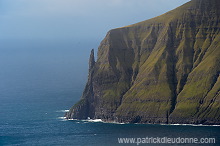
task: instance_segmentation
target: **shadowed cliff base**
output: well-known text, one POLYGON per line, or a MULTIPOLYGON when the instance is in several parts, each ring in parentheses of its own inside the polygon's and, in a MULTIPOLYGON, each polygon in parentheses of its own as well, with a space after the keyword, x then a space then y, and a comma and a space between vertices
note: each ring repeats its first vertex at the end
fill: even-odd
POLYGON ((66 119, 87 119, 87 117, 94 119, 101 119, 105 121, 112 121, 130 123, 158 123, 201 124, 220 125, 220 76, 219 78, 220 69, 220 1, 216 0, 193 0, 185 4, 160 16, 132 25, 111 30, 107 34, 98 49, 98 58, 96 63, 94 59, 94 53, 93 49, 90 56, 88 81, 80 101, 72 107, 66 115, 66 119))

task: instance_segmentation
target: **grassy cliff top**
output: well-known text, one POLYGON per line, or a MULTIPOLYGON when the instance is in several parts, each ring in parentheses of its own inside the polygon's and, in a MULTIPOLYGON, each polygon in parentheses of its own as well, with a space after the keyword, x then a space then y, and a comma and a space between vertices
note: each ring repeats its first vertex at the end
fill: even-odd
POLYGON ((195 15, 203 15, 203 13, 208 12, 212 13, 213 14, 220 15, 220 1, 218 0, 192 0, 172 10, 161 15, 144 21, 134 24, 118 28, 115 29, 118 29, 123 28, 138 27, 151 25, 160 23, 161 24, 168 24, 169 22, 181 19, 184 15, 188 14, 195 15), (212 12, 213 10, 217 10, 217 11, 212 12), (217 6, 217 9, 216 8, 217 6))

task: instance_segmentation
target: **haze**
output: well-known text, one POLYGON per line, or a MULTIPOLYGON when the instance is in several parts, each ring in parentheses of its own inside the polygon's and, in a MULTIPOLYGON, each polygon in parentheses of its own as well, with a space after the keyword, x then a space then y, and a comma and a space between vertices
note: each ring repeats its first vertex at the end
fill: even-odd
POLYGON ((175 8, 185 3, 190 0, 119 0, 57 0, 0 0, 0 39, 62 39, 66 40, 71 39, 85 39, 97 41, 101 41, 106 34, 108 30, 115 28, 124 26, 145 20, 157 16, 175 8))

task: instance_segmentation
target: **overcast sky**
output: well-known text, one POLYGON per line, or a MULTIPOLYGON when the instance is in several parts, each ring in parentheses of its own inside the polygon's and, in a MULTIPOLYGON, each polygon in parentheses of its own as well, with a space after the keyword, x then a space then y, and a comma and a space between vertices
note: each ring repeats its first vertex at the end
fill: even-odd
POLYGON ((175 8, 189 1, 190 0, 0 0, 0 39, 48 39, 88 39, 101 40, 105 36, 107 31, 111 29, 128 25, 142 21, 157 16, 175 8))

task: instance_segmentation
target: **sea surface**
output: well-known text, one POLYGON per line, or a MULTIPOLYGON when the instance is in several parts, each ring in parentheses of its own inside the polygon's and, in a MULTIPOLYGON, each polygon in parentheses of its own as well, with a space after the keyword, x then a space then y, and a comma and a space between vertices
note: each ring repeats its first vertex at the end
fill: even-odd
MULTIPOLYGON (((91 146, 96 145, 100 146, 113 145, 128 145, 126 144, 119 144, 118 138, 155 138, 159 137, 178 138, 215 138, 216 144, 202 144, 207 146, 216 145, 220 145, 220 126, 204 126, 182 125, 153 125, 131 124, 104 123, 99 120, 93 121, 78 121, 74 120, 68 121, 63 118, 65 112, 75 103, 79 100, 84 88, 87 78, 88 61, 91 48, 99 46, 97 42, 81 41, 31 40, 0 40, 0 145, 16 146, 19 145, 26 146, 37 145, 41 146, 48 145, 55 145, 60 146, 65 145, 82 146, 86 145, 91 146)), ((138 145, 157 145, 159 144, 145 144, 138 145)), ((198 144, 181 144, 184 145, 200 145, 198 144)), ((137 145, 136 143, 129 145, 137 145)), ((172 144, 175 145, 182 145, 180 144, 172 144)))

